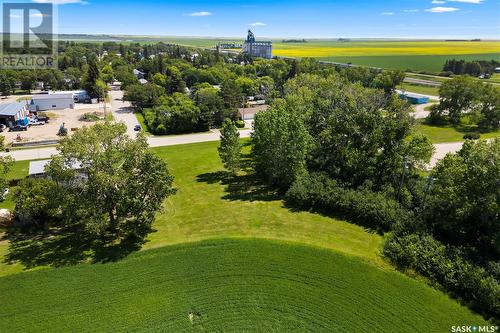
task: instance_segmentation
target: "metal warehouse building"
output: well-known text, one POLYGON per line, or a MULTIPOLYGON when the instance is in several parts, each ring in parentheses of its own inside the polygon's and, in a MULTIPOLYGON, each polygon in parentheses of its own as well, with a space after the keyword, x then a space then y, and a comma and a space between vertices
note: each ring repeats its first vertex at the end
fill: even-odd
POLYGON ((10 103, 6 104, 0 104, 0 124, 6 125, 8 128, 18 125, 24 126, 28 125, 28 111, 25 103, 10 103))
POLYGON ((400 92, 399 95, 402 99, 406 100, 412 104, 427 104, 429 101, 429 97, 422 95, 405 92, 406 93, 400 92))
POLYGON ((47 94, 33 95, 32 99, 29 106, 29 111, 42 111, 53 110, 70 109, 74 109, 75 102, 73 92, 65 92, 63 93, 51 93, 47 94))

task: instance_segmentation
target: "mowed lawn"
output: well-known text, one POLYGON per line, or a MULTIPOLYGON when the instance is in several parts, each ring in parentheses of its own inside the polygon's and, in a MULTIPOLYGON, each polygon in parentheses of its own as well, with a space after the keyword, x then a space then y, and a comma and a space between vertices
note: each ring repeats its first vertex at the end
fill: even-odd
POLYGON ((31 272, 0 278, 1 309, 0 328, 3 332, 71 332, 83 331, 106 332, 154 331, 171 332, 292 332, 449 332, 451 325, 486 325, 484 321, 438 291, 396 272, 380 270, 354 257, 327 250, 279 242, 253 239, 216 240, 185 244, 137 253, 120 262, 94 265, 85 264, 64 268, 31 272))
MULTIPOLYGON (((295 212, 286 208, 276 193, 255 181, 252 177, 242 176, 232 179, 227 178, 219 159, 217 152, 218 141, 156 148, 152 150, 166 160, 175 178, 176 194, 167 200, 164 211, 159 213, 153 226, 156 231, 152 233, 144 247, 146 249, 187 242, 193 242, 213 238, 236 237, 255 237, 298 242, 332 249, 356 256, 379 267, 387 268, 388 264, 379 257, 379 250, 382 239, 380 235, 365 231, 362 227, 328 217, 308 212, 295 212)), ((9 242, 0 240, 0 276, 20 272, 26 268, 20 263, 6 264, 1 258, 9 253, 9 242)), ((27 175, 28 162, 17 162, 12 171, 19 179, 27 175)), ((249 147, 245 147, 245 152, 249 152, 249 147)))

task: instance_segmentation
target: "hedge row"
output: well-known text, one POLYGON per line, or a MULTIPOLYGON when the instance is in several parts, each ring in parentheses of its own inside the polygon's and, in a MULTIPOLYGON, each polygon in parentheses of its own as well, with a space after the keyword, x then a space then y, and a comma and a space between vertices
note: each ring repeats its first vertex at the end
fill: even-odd
POLYGON ((295 181, 288 191, 286 195, 287 202, 291 205, 303 209, 317 208, 327 213, 339 215, 358 224, 380 232, 391 230, 394 225, 405 222, 412 218, 412 214, 408 211, 400 206, 398 202, 388 197, 382 193, 376 193, 367 189, 357 190, 343 188, 337 184, 337 182, 322 174, 312 174, 300 177, 295 181))
POLYGON ((385 241, 383 249, 384 255, 400 269, 411 269, 443 286, 447 290, 460 298, 477 311, 497 319, 500 318, 500 285, 498 280, 484 269, 465 260, 460 254, 436 240, 432 236, 425 234, 414 234, 402 235, 390 234, 385 241))

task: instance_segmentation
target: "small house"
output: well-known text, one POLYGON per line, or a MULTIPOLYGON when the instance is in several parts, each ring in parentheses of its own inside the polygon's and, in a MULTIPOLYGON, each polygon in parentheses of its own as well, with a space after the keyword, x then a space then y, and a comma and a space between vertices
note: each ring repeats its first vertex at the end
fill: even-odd
POLYGON ((14 103, 0 104, 0 124, 5 125, 10 128, 16 126, 16 125, 27 126, 29 122, 28 117, 29 112, 28 112, 26 104, 19 102, 14 103))

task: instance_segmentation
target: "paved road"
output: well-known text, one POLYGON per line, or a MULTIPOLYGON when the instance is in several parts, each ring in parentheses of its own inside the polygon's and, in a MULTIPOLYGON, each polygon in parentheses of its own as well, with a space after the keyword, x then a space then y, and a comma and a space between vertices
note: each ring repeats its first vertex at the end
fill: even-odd
POLYGON ((419 78, 406 77, 404 80, 404 82, 417 84, 423 85, 437 87, 439 87, 443 84, 440 82, 428 80, 418 79, 419 78))

